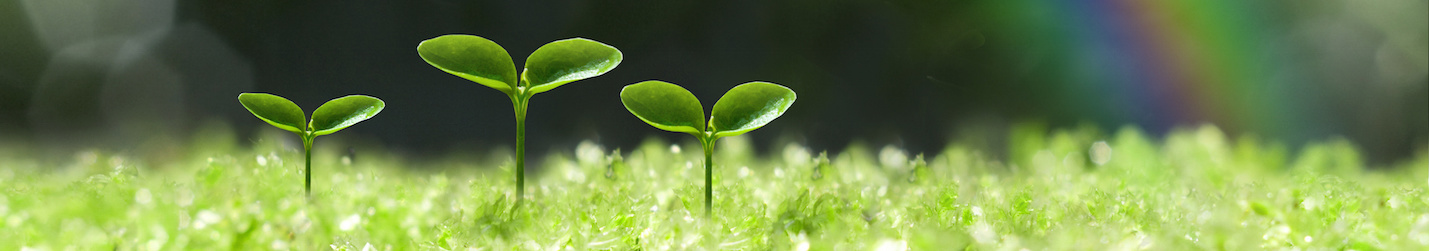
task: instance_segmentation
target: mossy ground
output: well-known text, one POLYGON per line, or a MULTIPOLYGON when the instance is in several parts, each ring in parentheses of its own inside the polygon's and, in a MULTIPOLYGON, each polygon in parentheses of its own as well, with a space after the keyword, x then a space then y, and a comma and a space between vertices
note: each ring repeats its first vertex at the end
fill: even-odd
POLYGON ((1108 134, 1084 130, 1045 132, 1015 126, 1004 159, 955 141, 942 151, 912 155, 894 147, 872 148, 860 144, 826 154, 793 143, 756 154, 743 137, 722 139, 717 150, 714 213, 704 218, 702 157, 695 142, 674 145, 655 141, 619 152, 588 143, 544 156, 542 171, 528 176, 529 199, 518 206, 509 199, 513 185, 509 155, 500 154, 415 161, 396 154, 368 151, 351 157, 342 142, 317 142, 312 198, 302 196, 302 153, 289 142, 293 135, 265 134, 248 144, 204 134, 174 153, 156 156, 88 150, 59 161, 35 160, 20 146, 7 146, 0 157, 0 250, 213 250, 217 249, 462 250, 679 250, 702 249, 776 250, 956 250, 1071 249, 1075 250, 1290 249, 1425 250, 1429 245, 1429 197, 1425 188, 1429 154, 1422 150, 1412 159, 1391 167, 1365 168, 1354 147, 1343 139, 1317 142, 1295 150, 1254 137, 1229 138, 1213 127, 1175 131, 1163 139, 1153 139, 1132 128, 1108 134), (1099 166, 1086 154, 1095 141, 1106 141, 1112 150, 1108 161, 1099 166))

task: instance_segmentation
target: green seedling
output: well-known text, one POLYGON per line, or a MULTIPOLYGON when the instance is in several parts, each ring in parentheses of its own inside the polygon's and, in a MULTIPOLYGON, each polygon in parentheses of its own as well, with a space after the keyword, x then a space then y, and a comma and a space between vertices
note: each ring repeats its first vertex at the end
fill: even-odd
POLYGON ((910 166, 912 166, 907 179, 908 183, 916 183, 921 179, 918 177, 922 176, 926 177, 929 171, 927 169, 927 163, 924 159, 924 155, 921 153, 917 154, 914 160, 910 161, 910 166))
POLYGON ((241 93, 238 98, 241 104, 249 111, 262 120, 278 128, 296 133, 302 140, 305 156, 305 193, 310 195, 311 185, 311 151, 314 140, 317 136, 328 135, 375 116, 385 107, 385 103, 378 98, 362 95, 351 95, 331 100, 325 103, 315 110, 309 120, 301 108, 291 101, 282 97, 265 93, 241 93))
POLYGON ((827 151, 822 151, 819 155, 815 160, 814 168, 811 177, 811 179, 816 181, 821 179, 824 175, 823 174, 823 170, 829 168, 830 164, 830 161, 827 156, 827 151))
POLYGON ((524 196, 524 176, 525 120, 529 99, 535 94, 547 91, 568 83, 601 75, 613 69, 622 61, 623 55, 618 49, 596 41, 582 38, 575 38, 555 41, 540 47, 527 58, 523 71, 518 75, 512 59, 503 47, 485 38, 469 35, 444 35, 421 42, 417 48, 419 55, 428 63, 441 70, 502 92, 511 99, 515 111, 516 127, 516 197, 519 202, 524 196))
POLYGON ((707 124, 701 103, 691 92, 677 85, 661 81, 652 80, 625 86, 620 94, 621 101, 628 110, 638 118, 655 127, 667 131, 688 133, 698 138, 703 148, 705 157, 706 185, 705 212, 709 216, 712 206, 712 161, 714 142, 720 138, 740 135, 764 126, 784 113, 795 102, 796 94, 790 89, 780 85, 764 82, 750 82, 734 87, 715 103, 707 124))

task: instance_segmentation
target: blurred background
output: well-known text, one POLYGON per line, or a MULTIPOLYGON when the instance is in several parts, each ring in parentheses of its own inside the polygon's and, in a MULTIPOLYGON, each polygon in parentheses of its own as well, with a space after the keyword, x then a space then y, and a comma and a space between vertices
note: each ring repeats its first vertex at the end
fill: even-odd
POLYGON ((349 94, 367 94, 385 99, 389 107, 375 118, 346 130, 337 136, 366 139, 412 154, 508 147, 514 143, 514 122, 509 100, 496 91, 437 70, 419 58, 414 48, 422 40, 453 33, 480 35, 505 46, 520 68, 526 55, 547 42, 573 37, 591 38, 622 49, 625 62, 606 75, 577 82, 532 98, 528 120, 529 151, 535 154, 589 140, 611 147, 632 147, 650 136, 681 142, 689 136, 665 132, 644 124, 624 110, 617 95, 622 86, 652 78, 682 84, 709 106, 733 85, 756 80, 780 83, 798 91, 799 99, 784 117, 750 135, 757 148, 781 141, 805 143, 815 149, 837 150, 855 140, 900 146, 914 152, 935 152, 953 139, 1004 137, 1007 125, 1030 121, 1052 128, 1090 125, 1108 131, 1130 124, 1157 135, 1177 127, 1213 123, 1232 135, 1253 134, 1293 144, 1343 135, 1360 146, 1372 163, 1402 159, 1429 142, 1429 0, 1221 0, 1175 1, 934 0, 920 1, 800 0, 658 1, 572 0, 490 1, 427 0, 405 1, 352 1, 0 0, 0 139, 50 149, 85 147, 127 148, 158 138, 184 137, 205 126, 229 126, 244 139, 268 127, 237 104, 239 92, 268 92, 288 97, 309 111, 327 100, 349 94))

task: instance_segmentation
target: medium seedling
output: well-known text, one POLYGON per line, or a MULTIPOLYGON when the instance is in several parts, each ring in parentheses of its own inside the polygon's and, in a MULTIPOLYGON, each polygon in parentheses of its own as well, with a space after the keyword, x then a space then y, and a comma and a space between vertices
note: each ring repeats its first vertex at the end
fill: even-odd
POLYGON ((466 35, 444 35, 421 42, 417 48, 419 55, 428 63, 441 70, 503 92, 511 99, 515 111, 516 127, 516 197, 519 202, 524 196, 524 176, 525 120, 529 99, 535 94, 547 91, 568 83, 601 75, 615 68, 622 60, 623 54, 614 47, 589 39, 575 38, 555 41, 540 47, 527 58, 524 69, 518 77, 513 61, 505 49, 494 42, 478 36, 466 35))
POLYGON ((310 196, 311 184, 311 151, 314 140, 317 136, 328 135, 375 116, 385 107, 385 103, 378 98, 362 95, 351 95, 331 100, 325 103, 315 110, 309 120, 301 108, 291 101, 282 97, 265 93, 241 93, 238 98, 241 104, 249 111, 262 120, 278 128, 296 133, 302 140, 305 156, 305 193, 310 196))
POLYGON ((784 113, 795 102, 796 94, 790 89, 780 85, 764 82, 750 82, 734 87, 715 103, 707 124, 701 103, 691 92, 677 85, 661 81, 652 80, 625 86, 620 94, 622 103, 634 115, 652 126, 666 131, 689 133, 698 138, 704 151, 705 159, 706 188, 705 211, 709 216, 712 206, 712 161, 714 142, 720 138, 740 135, 764 126, 784 113))

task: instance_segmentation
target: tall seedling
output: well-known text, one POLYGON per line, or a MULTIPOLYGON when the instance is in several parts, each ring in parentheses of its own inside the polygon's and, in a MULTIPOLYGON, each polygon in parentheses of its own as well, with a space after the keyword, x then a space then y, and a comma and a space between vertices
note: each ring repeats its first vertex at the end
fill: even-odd
POLYGON ((784 113, 795 102, 796 94, 790 89, 780 85, 764 82, 750 82, 734 87, 717 101, 706 124, 702 106, 697 98, 687 90, 677 85, 661 81, 652 80, 626 86, 620 93, 621 101, 630 112, 640 119, 657 128, 668 131, 688 133, 698 138, 704 151, 705 159, 706 183, 705 211, 708 216, 712 207, 712 159, 714 143, 719 138, 740 135, 764 126, 784 113))
POLYGON ((518 75, 512 59, 504 48, 485 38, 469 35, 445 35, 420 42, 417 48, 419 55, 431 65, 444 71, 500 91, 510 98, 514 108, 516 123, 516 195, 518 201, 524 198, 524 176, 525 120, 529 99, 535 94, 547 91, 568 83, 601 75, 615 68, 622 60, 622 53, 615 48, 589 39, 575 38, 555 41, 540 47, 527 58, 524 70, 518 75))
POLYGON ((311 151, 314 140, 317 136, 328 135, 375 116, 385 107, 385 103, 381 100, 374 97, 362 95, 351 95, 331 100, 322 105, 314 111, 310 121, 300 107, 289 100, 279 96, 265 93, 241 93, 238 98, 241 104, 249 111, 257 117, 278 128, 296 133, 302 140, 305 156, 305 194, 310 195, 312 170, 311 165, 311 151))

